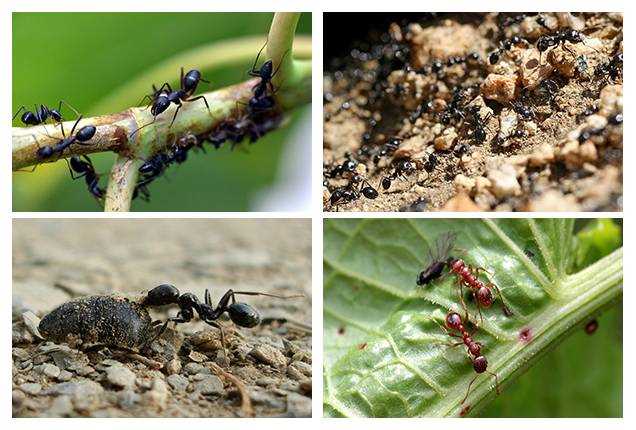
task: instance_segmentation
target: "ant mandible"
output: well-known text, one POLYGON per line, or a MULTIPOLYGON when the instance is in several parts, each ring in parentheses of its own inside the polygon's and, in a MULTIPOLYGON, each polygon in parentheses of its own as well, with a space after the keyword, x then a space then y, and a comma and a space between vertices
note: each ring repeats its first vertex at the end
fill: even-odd
POLYGON ((40 159, 47 159, 57 153, 61 154, 63 151, 74 143, 83 144, 92 139, 96 132, 96 127, 91 125, 85 126, 78 130, 77 134, 74 134, 76 128, 78 124, 83 117, 79 116, 72 128, 70 135, 67 137, 64 131, 63 123, 60 123, 63 138, 59 140, 57 144, 44 146, 37 150, 37 154, 40 159))
POLYGON ((173 125, 177 115, 182 106, 182 102, 193 102, 200 99, 203 100, 210 113, 210 108, 206 98, 202 95, 192 98, 191 97, 196 90, 199 82, 210 83, 201 77, 200 71, 193 69, 189 71, 184 75, 184 70, 182 66, 180 78, 180 89, 175 92, 167 81, 157 90, 153 84, 153 94, 145 96, 142 101, 148 98, 152 99, 151 108, 151 112, 154 118, 151 122, 140 127, 131 134, 131 138, 137 132, 143 128, 154 123, 158 115, 164 112, 172 104, 178 105, 176 109, 169 127, 173 125))
POLYGON ((460 315, 456 312, 450 311, 445 318, 445 328, 442 327, 449 336, 462 339, 462 340, 451 345, 454 347, 461 345, 465 345, 470 360, 473 366, 474 371, 477 373, 468 385, 466 393, 461 403, 463 404, 467 399, 473 384, 480 374, 487 373, 495 378, 495 385, 497 394, 500 394, 498 376, 494 373, 487 370, 488 362, 485 356, 481 352, 482 344, 474 340, 472 336, 475 330, 471 334, 467 331, 460 315), (454 330, 460 334, 447 331, 454 330))

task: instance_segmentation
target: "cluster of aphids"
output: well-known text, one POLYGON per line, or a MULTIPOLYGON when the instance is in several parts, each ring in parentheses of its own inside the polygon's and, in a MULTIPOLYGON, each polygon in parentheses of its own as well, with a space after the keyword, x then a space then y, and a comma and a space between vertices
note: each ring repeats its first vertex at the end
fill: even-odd
MULTIPOLYGON (((364 129, 357 147, 349 145, 347 159, 365 165, 366 181, 377 181, 376 188, 389 193, 395 179, 408 177, 424 170, 429 178, 435 171, 446 172, 444 177, 451 180, 455 177, 447 172, 463 169, 461 159, 476 147, 490 142, 493 152, 506 151, 512 145, 518 145, 530 135, 526 126, 531 120, 540 125, 557 108, 555 101, 570 78, 562 75, 555 69, 550 76, 540 79, 536 87, 521 87, 512 101, 502 102, 486 99, 481 104, 483 83, 495 66, 511 58, 513 49, 535 47, 539 54, 539 66, 546 62, 546 54, 558 46, 573 55, 572 45, 585 45, 600 53, 586 43, 585 31, 563 26, 552 15, 536 14, 499 14, 492 35, 490 48, 447 58, 431 58, 427 64, 418 64, 409 41, 410 23, 392 24, 388 32, 381 35, 376 43, 362 43, 350 52, 349 57, 333 59, 324 97, 325 123, 351 116, 361 119, 364 129), (458 136, 450 148, 427 151, 414 160, 406 150, 398 152, 401 142, 417 135, 424 126, 432 127, 439 124, 445 129, 453 126, 458 136), (517 127, 507 132, 490 133, 492 118, 507 108, 517 115, 517 127), (522 35, 519 24, 527 20, 536 22, 534 33, 522 35), (413 76, 422 76, 415 84, 410 84, 413 76)), ((598 93, 604 84, 622 81, 623 55, 618 43, 609 59, 589 71, 587 56, 576 57, 576 77, 585 72, 588 83, 599 83, 598 93)), ((343 200, 341 186, 334 183, 328 169, 324 169, 323 181, 329 197, 324 209, 330 209, 357 199, 361 194, 350 191, 343 200)), ((422 27, 454 15, 437 14, 429 17, 427 22, 418 22, 422 27)), ((344 162, 342 158, 334 158, 331 163, 336 165, 344 162)), ((475 20, 482 20, 482 15, 474 14, 475 20)), ((337 148, 331 148, 336 155, 337 148)))
MULTIPOLYGON (((251 144, 279 126, 282 118, 274 97, 275 90, 272 80, 279 69, 274 70, 272 59, 264 62, 258 70, 256 66, 265 44, 259 52, 248 74, 261 79, 252 89, 252 94, 245 107, 244 113, 222 121, 206 134, 197 136, 188 133, 176 138, 173 144, 166 149, 149 157, 138 169, 139 176, 133 194, 133 198, 139 197, 147 201, 150 197, 148 185, 162 175, 170 165, 184 163, 188 157, 188 152, 192 149, 204 150, 204 143, 209 142, 215 149, 219 149, 225 142, 230 142, 233 147, 248 137, 251 144)), ((51 120, 60 126, 63 137, 54 144, 40 147, 37 152, 38 158, 42 161, 63 157, 65 150, 73 145, 89 145, 97 130, 94 125, 87 125, 75 131, 83 116, 65 102, 61 100, 57 110, 44 105, 36 106, 33 112, 27 111, 23 105, 13 117, 13 120, 22 111, 21 121, 26 125, 39 125, 51 120), (69 135, 65 133, 61 111, 62 103, 72 109, 78 117, 69 135)), ((145 96, 142 101, 149 99, 153 120, 131 132, 131 139, 139 131, 155 122, 158 116, 174 104, 176 108, 169 126, 172 126, 184 102, 203 101, 209 111, 209 105, 204 95, 194 96, 200 82, 209 82, 203 79, 199 70, 193 69, 184 74, 185 69, 181 68, 180 87, 174 90, 167 81, 160 87, 152 86, 152 93, 145 96)), ((99 186, 100 175, 96 172, 92 162, 87 155, 81 157, 72 156, 68 162, 72 179, 84 178, 90 194, 100 201, 104 196, 105 190, 99 186)))
POLYGON ((488 373, 495 378, 498 393, 498 378, 496 374, 487 370, 488 362, 482 351, 483 344, 474 340, 474 335, 478 330, 479 326, 475 323, 472 331, 468 333, 467 326, 469 322, 469 311, 464 296, 464 288, 467 289, 477 309, 481 323, 484 323, 481 309, 491 307, 495 300, 494 291, 499 297, 504 314, 509 317, 513 315, 506 303, 498 287, 490 281, 485 282, 480 279, 482 272, 488 272, 480 267, 474 267, 466 263, 463 259, 452 256, 456 235, 450 231, 439 236, 435 243, 435 249, 429 247, 429 255, 426 268, 418 274, 416 282, 419 287, 430 287, 433 282, 440 279, 444 276, 450 275, 455 277, 459 300, 465 316, 463 320, 458 312, 450 310, 445 319, 445 326, 442 327, 447 335, 461 340, 452 344, 452 346, 464 345, 468 356, 477 375, 470 381, 462 404, 466 401, 472 385, 478 376, 483 373, 488 373))

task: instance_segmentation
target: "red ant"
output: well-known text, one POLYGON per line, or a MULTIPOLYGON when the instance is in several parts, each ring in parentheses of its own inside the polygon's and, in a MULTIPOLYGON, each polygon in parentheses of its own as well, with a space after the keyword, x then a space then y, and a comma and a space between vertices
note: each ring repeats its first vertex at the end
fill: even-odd
POLYGON ((454 346, 465 345, 474 370, 477 374, 471 381, 468 386, 466 394, 461 403, 465 402, 470 392, 472 385, 480 374, 487 373, 491 375, 495 378, 497 394, 500 394, 498 376, 494 373, 487 370, 488 363, 486 357, 481 354, 481 350, 482 344, 473 340, 472 335, 476 329, 472 333, 468 333, 459 314, 450 310, 445 319, 445 326, 444 331, 450 336, 463 339, 451 345, 454 346), (454 330, 460 334, 458 334, 447 331, 454 330))
POLYGON ((481 307, 488 308, 491 306, 494 300, 491 288, 495 289, 501 300, 504 314, 511 317, 512 313, 505 303, 500 290, 494 283, 490 282, 485 284, 477 278, 482 270, 486 272, 484 268, 469 266, 463 260, 450 257, 447 263, 451 272, 456 275, 459 286, 459 298, 465 310, 467 308, 463 298, 463 287, 465 286, 469 288, 476 302, 481 321, 483 322, 483 317, 481 313, 481 307))

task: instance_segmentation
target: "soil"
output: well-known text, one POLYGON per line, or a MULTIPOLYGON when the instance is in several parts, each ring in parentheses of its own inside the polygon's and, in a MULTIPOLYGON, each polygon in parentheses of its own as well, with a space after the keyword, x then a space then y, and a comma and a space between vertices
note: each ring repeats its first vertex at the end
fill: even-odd
MULTIPOLYGON (((311 416, 312 367, 311 338, 311 221, 304 220, 13 220, 13 417, 229 417, 274 416, 297 417, 311 416), (73 298, 94 295, 117 295, 136 300, 151 288, 162 283, 172 283, 182 292, 192 292, 202 299, 206 288, 210 290, 214 303, 229 289, 284 295, 304 294, 304 297, 285 300, 261 296, 239 296, 260 311, 263 322, 255 328, 238 328, 227 318, 218 320, 225 330, 227 357, 224 351, 218 330, 198 320, 169 327, 165 334, 145 352, 77 343, 59 344, 37 338, 39 319, 59 305, 73 298)), ((149 308, 152 317, 163 321, 178 312, 177 307, 149 308)))
MULTIPOLYGON (((537 14, 458 14, 428 14, 426 18, 400 19, 383 28, 369 29, 366 39, 353 42, 349 54, 328 59, 324 80, 323 205, 325 210, 358 211, 420 211, 424 210, 517 211, 622 211, 622 15, 614 13, 541 13, 545 26, 539 25, 537 14), (541 53, 536 47, 542 38, 565 34, 568 29, 579 31, 583 41, 560 42, 541 53), (490 62, 493 51, 500 57, 494 65, 490 62), (505 45, 515 35, 524 40, 505 45)), ((337 13, 325 20, 336 19, 337 13)))

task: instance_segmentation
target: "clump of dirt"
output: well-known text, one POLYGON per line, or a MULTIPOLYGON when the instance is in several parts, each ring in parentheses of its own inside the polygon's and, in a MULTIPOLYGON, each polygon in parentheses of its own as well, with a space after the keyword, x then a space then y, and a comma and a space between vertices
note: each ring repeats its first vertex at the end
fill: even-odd
MULTIPOLYGON (((59 221, 21 220, 14 223, 13 349, 13 417, 241 417, 264 416, 311 417, 312 369, 311 336, 311 243, 311 222, 283 220, 199 221, 195 220, 59 221), (259 310, 263 322, 252 329, 236 327, 227 319, 219 320, 225 331, 225 349, 218 330, 196 319, 189 323, 168 326, 168 330, 145 351, 83 345, 79 342, 56 343, 39 338, 38 325, 40 317, 71 298, 94 294, 112 294, 138 297, 140 292, 170 279, 182 292, 192 292, 201 298, 206 287, 212 290, 213 301, 228 289, 257 291, 281 295, 304 294, 304 298, 286 300, 264 297, 249 297, 244 300, 259 310), (161 231, 160 235, 147 234, 152 231, 161 231)), ((149 308, 154 319, 163 321, 177 313, 178 308, 149 308)))
POLYGON ((355 45, 347 57, 333 59, 324 79, 324 135, 323 202, 325 210, 374 211, 468 210, 527 211, 622 211, 622 66, 622 15, 617 13, 467 14, 430 14, 427 20, 393 22, 385 32, 355 45))

